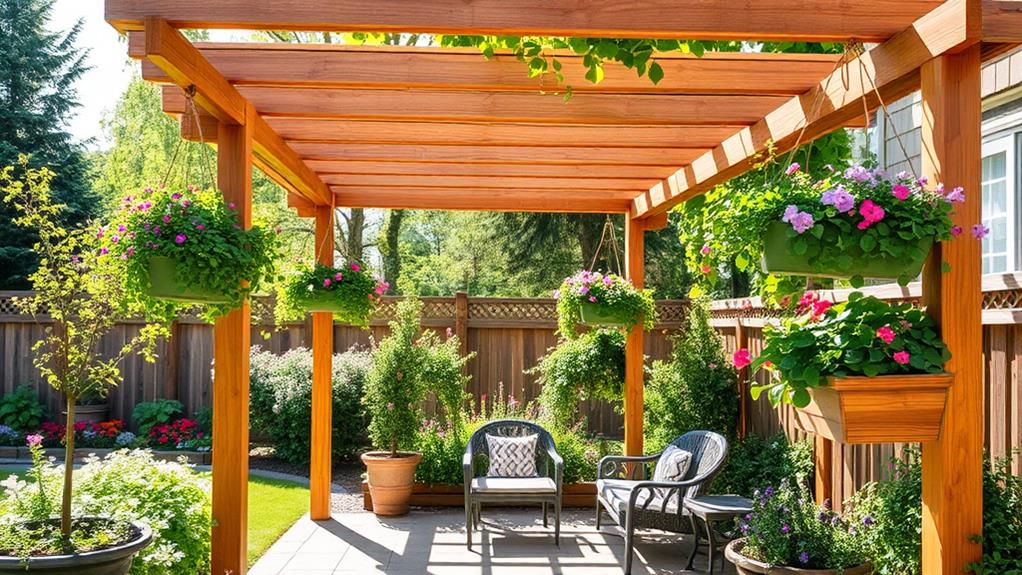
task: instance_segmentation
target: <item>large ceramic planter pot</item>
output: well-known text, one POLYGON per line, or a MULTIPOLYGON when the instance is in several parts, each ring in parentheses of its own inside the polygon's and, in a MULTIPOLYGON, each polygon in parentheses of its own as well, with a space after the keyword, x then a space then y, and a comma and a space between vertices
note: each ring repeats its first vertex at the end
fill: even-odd
POLYGON ((580 307, 581 322, 585 325, 595 326, 624 327, 633 324, 635 319, 627 314, 599 304, 590 302, 583 302, 580 307))
POLYGON ((408 513, 410 499, 413 491, 415 470, 422 457, 421 453, 401 452, 395 457, 389 452, 369 452, 362 455, 361 459, 367 468, 367 480, 371 494, 374 514, 388 516, 404 515, 408 513))
MULTIPOLYGON (((126 575, 130 570, 134 556, 150 544, 153 536, 149 526, 132 524, 133 536, 131 540, 115 546, 100 550, 71 555, 64 555, 28 558, 26 563, 22 558, 0 556, 0 575, 44 574, 49 575, 126 575)), ((102 518, 88 518, 80 521, 108 521, 102 518)))
POLYGON ((947 391, 953 380, 952 374, 934 374, 892 375, 888 376, 829 378, 826 386, 809 389, 812 400, 808 406, 796 409, 795 425, 804 431, 842 443, 855 444, 902 442, 924 442, 937 440, 940 434, 945 407, 947 391))
POLYGON ((902 276, 913 278, 919 275, 933 243, 932 237, 920 240, 917 245, 921 254, 917 258, 869 255, 864 257, 856 244, 848 247, 848 254, 852 259, 851 265, 846 268, 813 267, 805 255, 795 255, 788 250, 791 242, 786 233, 792 227, 782 222, 771 222, 763 236, 764 248, 761 265, 764 272, 791 275, 802 275, 819 277, 846 278, 857 276, 868 278, 897 279, 902 276))
POLYGON ((225 303, 229 300, 222 294, 194 285, 178 281, 177 273, 177 261, 172 258, 161 256, 151 256, 148 263, 150 280, 149 294, 156 298, 187 303, 225 303))
POLYGON ((869 575, 873 573, 873 566, 869 563, 841 570, 817 569, 802 569, 794 567, 769 565, 741 554, 747 540, 743 538, 730 542, 725 549, 725 556, 736 568, 740 575, 861 575, 869 575))
MULTIPOLYGON (((99 422, 107 420, 109 410, 107 402, 102 404, 80 405, 75 405, 75 413, 74 420, 76 423, 85 422, 99 422)), ((65 410, 64 414, 67 415, 65 410)))

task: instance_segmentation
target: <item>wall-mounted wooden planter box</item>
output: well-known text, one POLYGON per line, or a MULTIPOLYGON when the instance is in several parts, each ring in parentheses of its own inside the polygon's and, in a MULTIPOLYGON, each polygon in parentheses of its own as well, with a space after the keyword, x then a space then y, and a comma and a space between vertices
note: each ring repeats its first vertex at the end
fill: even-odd
POLYGON ((805 431, 842 443, 855 444, 934 441, 939 438, 944 413, 947 391, 953 380, 952 374, 919 374, 890 376, 831 378, 828 385, 810 390, 813 400, 807 407, 795 410, 797 426, 805 431))
MULTIPOLYGON (((464 507, 464 488, 460 485, 431 485, 415 483, 410 503, 412 506, 431 507, 464 507)), ((562 507, 595 507, 596 490, 595 483, 589 482, 565 484, 564 488, 562 507)), ((372 512, 372 501, 367 482, 363 481, 362 486, 364 509, 372 512)))

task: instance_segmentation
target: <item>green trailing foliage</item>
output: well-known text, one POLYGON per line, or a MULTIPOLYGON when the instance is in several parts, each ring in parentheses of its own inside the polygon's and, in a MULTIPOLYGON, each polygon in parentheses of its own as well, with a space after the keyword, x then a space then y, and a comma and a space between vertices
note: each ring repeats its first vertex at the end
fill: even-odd
POLYGON ((721 336, 709 325, 709 303, 704 298, 691 301, 685 329, 672 339, 672 351, 669 360, 654 362, 644 393, 644 415, 645 443, 647 451, 655 452, 664 448, 675 438, 690 430, 713 430, 730 439, 735 438, 738 415, 738 372, 727 359, 721 336))
POLYGON ((624 383, 625 357, 625 333, 612 329, 595 329, 579 335, 573 339, 561 339, 557 346, 549 349, 547 355, 540 359, 539 364, 525 372, 538 375, 538 381, 542 388, 538 400, 543 415, 559 429, 568 429, 578 423, 578 405, 580 401, 593 399, 617 403, 621 401, 624 383))
POLYGON ((644 330, 652 329, 657 317, 654 303, 652 290, 635 288, 629 281, 615 274, 582 270, 570 277, 566 278, 554 295, 557 300, 558 324, 560 335, 570 339, 577 337, 576 325, 582 322, 582 307, 586 305, 596 305, 604 312, 621 319, 627 329, 640 324, 644 330))
POLYGON ((107 225, 99 227, 95 233, 101 244, 101 258, 118 267, 124 281, 126 294, 153 319, 168 322, 176 317, 183 305, 151 296, 149 261, 154 256, 168 257, 176 261, 176 279, 181 283, 220 295, 226 303, 204 304, 202 315, 208 322, 239 307, 250 294, 275 278, 275 261, 277 257, 277 234, 258 223, 248 230, 241 227, 235 204, 226 204, 218 191, 186 187, 180 188, 147 188, 136 195, 130 194, 123 197, 118 212, 107 225))
POLYGON ((850 294, 846 302, 834 304, 814 298, 815 294, 810 291, 800 302, 801 316, 783 320, 779 326, 767 328, 765 334, 766 343, 761 354, 751 364, 752 371, 765 367, 777 376, 769 384, 752 386, 751 393, 756 400, 765 390, 772 404, 788 403, 804 408, 811 400, 808 390, 826 384, 826 377, 869 376, 921 373, 940 373, 951 355, 939 336, 933 321, 924 311, 908 303, 891 303, 857 292, 850 294))
POLYGON ((37 430, 46 416, 46 409, 38 399, 35 389, 30 385, 24 384, 17 387, 14 392, 0 396, 0 424, 20 432, 37 430))
POLYGON ((814 472, 813 447, 811 441, 792 442, 781 432, 772 437, 765 439, 753 434, 731 442, 727 459, 711 485, 712 492, 724 494, 737 494, 751 498, 756 490, 768 485, 776 485, 782 478, 791 478, 800 482, 806 482, 814 472))
POLYGON ((292 276, 278 292, 275 310, 277 322, 303 319, 308 309, 327 309, 333 312, 335 320, 357 326, 366 326, 387 287, 386 282, 376 279, 373 273, 360 262, 352 261, 340 267, 328 266, 318 263, 311 269, 307 268, 292 276))
POLYGON ((157 425, 167 424, 183 415, 184 407, 182 403, 176 400, 168 399, 157 399, 152 401, 137 403, 132 412, 132 419, 137 428, 139 436, 147 437, 151 428, 157 425))
MULTIPOLYGON (((288 462, 301 464, 309 462, 311 449, 312 389, 312 352, 304 348, 294 348, 280 355, 253 346, 250 357, 250 420, 253 428, 269 437, 277 457, 288 462)), ((361 399, 372 363, 369 352, 356 349, 333 355, 331 380, 332 420, 331 450, 334 458, 340 460, 354 457, 366 444, 366 428, 368 421, 361 399)))

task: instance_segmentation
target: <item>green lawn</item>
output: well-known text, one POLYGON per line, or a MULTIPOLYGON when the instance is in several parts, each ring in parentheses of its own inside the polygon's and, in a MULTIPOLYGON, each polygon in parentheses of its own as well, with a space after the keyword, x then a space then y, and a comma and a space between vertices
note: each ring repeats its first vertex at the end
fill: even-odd
POLYGON ((248 561, 250 566, 302 515, 308 512, 310 503, 308 487, 287 481, 250 476, 249 483, 248 540, 248 561))

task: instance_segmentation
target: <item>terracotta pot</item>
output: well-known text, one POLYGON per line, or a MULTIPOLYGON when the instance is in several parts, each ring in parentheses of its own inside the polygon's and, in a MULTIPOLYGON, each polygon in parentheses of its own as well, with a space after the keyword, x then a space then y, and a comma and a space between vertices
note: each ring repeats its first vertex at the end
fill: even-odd
MULTIPOLYGON (((134 556, 152 542, 153 534, 148 526, 140 524, 132 524, 132 538, 128 541, 104 549, 68 555, 29 557, 26 563, 22 558, 14 557, 0 556, 0 575, 34 574, 65 575, 72 573, 76 575, 124 575, 129 572, 134 556)), ((110 521, 102 518, 82 518, 74 521, 110 521)))
POLYGON ((741 538, 730 542, 725 549, 725 556, 736 568, 739 575, 861 575, 869 575, 873 573, 873 565, 868 562, 861 565, 840 570, 820 569, 803 569, 787 566, 775 566, 747 557, 741 553, 747 539, 741 538))
POLYGON ((378 515, 391 516, 408 514, 410 499, 413 491, 415 470, 422 457, 421 453, 399 452, 395 458, 390 452, 369 452, 361 455, 361 459, 368 469, 368 482, 373 504, 373 511, 378 515))

